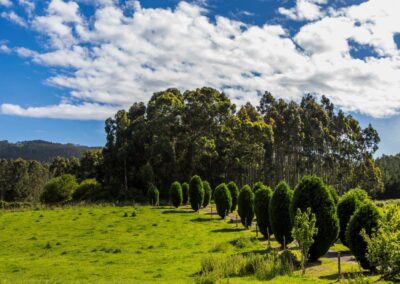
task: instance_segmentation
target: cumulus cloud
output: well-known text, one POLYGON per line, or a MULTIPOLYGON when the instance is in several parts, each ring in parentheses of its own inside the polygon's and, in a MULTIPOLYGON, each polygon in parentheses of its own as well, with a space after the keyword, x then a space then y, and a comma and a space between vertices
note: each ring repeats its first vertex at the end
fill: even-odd
POLYGON ((2 104, 1 113, 27 116, 78 119, 103 119, 109 116, 118 108, 126 108, 136 101, 147 101, 153 92, 173 87, 183 90, 206 86, 215 87, 227 93, 235 103, 242 104, 248 101, 258 103, 258 93, 268 90, 278 97, 297 100, 306 92, 325 94, 346 111, 354 111, 378 117, 396 114, 400 107, 400 80, 400 55, 393 36, 400 32, 399 5, 390 0, 371 0, 362 4, 325 13, 321 7, 327 3, 323 0, 298 1, 293 11, 295 18, 308 20, 294 36, 289 35, 284 26, 267 24, 260 26, 251 25, 219 16, 209 20, 204 6, 181 2, 173 9, 153 9, 141 7, 139 1, 129 1, 127 6, 121 7, 111 0, 96 1, 95 14, 89 19, 84 17, 79 9, 79 3, 92 0, 71 1, 51 0, 44 15, 37 15, 32 20, 33 28, 47 37, 49 50, 31 50, 21 47, 13 50, 20 56, 60 71, 48 79, 47 83, 70 91, 67 102, 63 100, 59 105, 25 108, 10 104, 2 104), (352 42, 373 48, 380 57, 353 58, 351 54, 352 42), (314 5, 318 10, 301 9, 302 1, 314 5))
POLYGON ((2 12, 0 15, 1 17, 6 19, 18 25, 25 27, 27 26, 27 24, 25 20, 14 12, 15 11, 10 11, 12 12, 2 12))
POLYGON ((289 9, 282 7, 278 8, 279 13, 293 20, 315 20, 321 18, 325 14, 322 10, 320 6, 322 4, 326 4, 327 0, 296 0, 296 5, 289 9))
POLYGON ((12 4, 11 0, 0 0, 0 6, 3 6, 10 7, 12 4))

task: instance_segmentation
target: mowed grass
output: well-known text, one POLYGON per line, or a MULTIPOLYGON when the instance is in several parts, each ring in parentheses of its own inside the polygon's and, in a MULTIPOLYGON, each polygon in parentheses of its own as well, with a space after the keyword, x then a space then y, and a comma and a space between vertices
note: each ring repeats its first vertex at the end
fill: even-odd
MULTIPOLYGON (((77 207, 13 212, 9 211, 0 211, 0 267, 1 283, 34 283, 38 282, 63 283, 193 283, 195 275, 199 272, 201 259, 209 254, 222 255, 250 252, 261 253, 267 248, 267 242, 260 237, 256 239, 254 230, 244 230, 239 226, 220 219, 216 216, 211 217, 206 211, 195 213, 188 208, 174 209, 170 207, 130 206, 123 207, 103 206, 81 207, 77 207)), ((324 257, 321 262, 311 266, 307 272, 310 278, 303 278, 297 275, 274 278, 270 283, 331 283, 337 280, 336 258, 324 257)), ((254 277, 231 278, 228 283, 239 283, 258 282, 254 277)), ((357 271, 358 266, 354 263, 343 263, 343 272, 357 271)), ((335 250, 346 250, 342 246, 338 245, 335 250)), ((272 242, 272 247, 278 247, 277 242, 272 242)))

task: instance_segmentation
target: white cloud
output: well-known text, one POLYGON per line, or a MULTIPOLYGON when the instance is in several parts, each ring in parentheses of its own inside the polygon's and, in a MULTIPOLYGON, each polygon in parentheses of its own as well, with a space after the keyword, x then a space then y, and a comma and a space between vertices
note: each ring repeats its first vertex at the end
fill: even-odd
POLYGON ((325 4, 327 0, 296 0, 296 5, 293 7, 289 9, 282 7, 278 8, 279 13, 293 20, 315 20, 321 18, 324 14, 324 13, 321 9, 320 4, 325 4))
POLYGON ((0 42, 0 53, 7 53, 7 54, 12 52, 12 50, 5 44, 0 42))
POLYGON ((0 0, 0 5, 8 7, 10 7, 12 4, 11 0, 0 0))
POLYGON ((21 17, 18 15, 13 11, 9 12, 2 12, 0 15, 1 17, 6 19, 12 22, 21 26, 26 27, 27 25, 26 21, 21 17))
MULTIPOLYGON (((130 9, 134 11, 132 16, 111 1, 97 2, 95 15, 88 20, 81 14, 77 2, 70 1, 52 0, 44 15, 37 16, 32 19, 34 29, 48 37, 48 48, 43 51, 34 51, 24 48, 14 49, 18 55, 60 71, 48 79, 48 84, 70 90, 69 101, 78 101, 83 103, 74 104, 63 101, 57 106, 33 107, 24 108, 15 105, 3 104, 2 113, 28 116, 79 119, 103 119, 111 115, 116 109, 129 107, 135 101, 147 101, 153 93, 170 87, 176 87, 182 90, 206 86, 215 87, 227 93, 235 103, 241 104, 247 101, 258 103, 257 92, 268 90, 278 97, 298 99, 306 92, 326 94, 337 105, 347 111, 355 111, 378 117, 396 114, 400 108, 400 54, 392 36, 400 31, 399 15, 400 6, 389 0, 371 0, 363 4, 326 13, 319 8, 318 13, 312 13, 296 8, 295 17, 309 19, 292 39, 283 26, 266 24, 262 26, 249 25, 223 17, 217 17, 213 22, 206 16, 204 7, 182 2, 174 9, 150 9, 141 7, 139 2, 131 1, 130 9), (362 45, 368 44, 384 57, 359 59, 350 57, 350 40, 362 45)), ((325 0, 308 0, 315 6, 326 4, 325 0)))
POLYGON ((111 116, 117 112, 118 108, 96 104, 85 103, 80 105, 75 105, 64 103, 58 105, 39 107, 29 107, 24 109, 17 105, 9 104, 2 104, 0 109, 3 114, 8 114, 25 116, 41 118, 39 117, 48 117, 60 119, 76 120, 80 120, 95 119, 102 120, 106 116, 111 116))

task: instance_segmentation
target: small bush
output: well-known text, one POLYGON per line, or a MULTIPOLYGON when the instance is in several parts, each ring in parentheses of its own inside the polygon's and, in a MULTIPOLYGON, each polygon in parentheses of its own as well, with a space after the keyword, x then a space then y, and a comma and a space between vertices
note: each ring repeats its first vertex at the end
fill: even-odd
POLYGON ((293 240, 291 233, 292 228, 293 224, 290 214, 290 205, 292 201, 293 196, 293 192, 285 181, 281 181, 277 186, 272 196, 270 203, 269 209, 270 213, 269 213, 271 228, 276 240, 283 246, 286 241, 286 245, 292 242, 293 240))
POLYGON ((78 201, 87 200, 91 200, 93 196, 94 196, 99 192, 103 189, 102 188, 101 184, 96 181, 96 179, 87 179, 83 181, 82 181, 74 192, 72 196, 73 200, 78 201))
POLYGON ((196 175, 191 178, 189 185, 190 202, 191 206, 194 211, 198 211, 201 207, 203 203, 204 197, 204 193, 203 184, 201 178, 197 175, 196 175))
POLYGON ((295 189, 291 206, 291 216, 293 221, 296 215, 298 207, 304 213, 309 206, 311 208, 311 212, 316 215, 318 232, 310 249, 310 259, 314 261, 321 257, 328 251, 330 246, 336 241, 339 231, 339 222, 337 217, 336 206, 329 188, 321 179, 315 176, 304 176, 295 189))
POLYGON ((266 188, 266 184, 265 186, 261 181, 257 182, 256 182, 253 187, 253 192, 255 193, 260 189, 264 189, 266 188))
POLYGON ((217 211, 220 217, 224 218, 228 215, 232 205, 232 200, 229 189, 228 188, 225 183, 221 183, 223 184, 218 185, 214 193, 214 198, 216 206, 217 211))
POLYGON ((238 213, 241 219, 241 223, 247 228, 252 224, 252 221, 254 217, 254 194, 250 187, 246 184, 241 190, 238 197, 238 213))
POLYGON ((210 202, 211 201, 212 191, 211 187, 208 181, 203 181, 204 196, 203 203, 203 207, 206 208, 210 202))
POLYGON ((173 182, 170 188, 170 193, 169 191, 170 199, 171 201, 173 206, 177 208, 182 204, 183 199, 182 192, 182 188, 179 182, 175 181, 176 182, 173 182))
POLYGON ((149 204, 151 204, 153 206, 158 206, 159 202, 159 192, 157 188, 154 184, 150 184, 147 192, 147 196, 149 204))
POLYGON ((361 189, 357 188, 350 190, 342 196, 338 204, 337 209, 338 219, 339 217, 340 229, 339 236, 342 243, 346 246, 348 246, 346 239, 346 229, 350 219, 358 207, 362 205, 364 201, 368 199, 368 195, 366 191, 361 189))
POLYGON ((187 204, 189 200, 189 184, 186 182, 185 181, 182 185, 182 191, 183 201, 183 205, 187 205, 187 204))
POLYGON ((254 205, 254 209, 257 221, 258 226, 260 231, 264 236, 266 239, 268 236, 268 232, 271 232, 270 220, 269 213, 269 209, 270 201, 272 197, 272 190, 268 187, 265 187, 258 189, 255 194, 254 205))
POLYGON ((371 269, 375 268, 371 265, 366 256, 367 252, 367 243, 364 239, 364 237, 360 234, 364 231, 367 236, 371 236, 372 233, 377 229, 380 218, 380 214, 376 206, 371 202, 367 202, 359 207, 353 215, 350 220, 347 227, 346 232, 346 240, 348 244, 351 251, 357 260, 364 269, 371 269))
POLYGON ((238 200, 239 190, 235 182, 232 181, 228 183, 227 186, 230 192, 232 200, 232 205, 230 211, 232 212, 236 210, 238 200))
POLYGON ((41 196, 41 201, 45 203, 56 203, 63 202, 71 200, 72 195, 78 186, 75 176, 67 174, 52 179, 45 185, 44 190, 41 196))

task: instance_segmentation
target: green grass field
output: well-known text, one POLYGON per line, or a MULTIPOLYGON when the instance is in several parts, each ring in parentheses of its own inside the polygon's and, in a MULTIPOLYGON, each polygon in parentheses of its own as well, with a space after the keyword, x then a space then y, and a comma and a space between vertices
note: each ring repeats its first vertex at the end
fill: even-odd
MULTIPOLYGON (((173 209, 169 207, 152 208, 148 206, 130 207, 99 206, 79 207, 21 211, 0 211, 0 267, 1 283, 63 283, 67 282, 80 283, 193 283, 195 275, 199 272, 202 258, 208 255, 222 255, 265 250, 268 243, 260 238, 255 238, 255 232, 251 230, 243 230, 241 226, 220 220, 216 215, 212 217, 204 211, 195 213, 188 209, 173 209)), ((303 278, 296 275, 274 278, 270 283, 334 283, 337 278, 337 264, 335 254, 331 253, 333 257, 323 257, 321 262, 310 266, 307 271, 307 277, 303 278)), ((257 282, 256 277, 231 278, 228 283, 240 283, 257 282)), ((358 271, 358 265, 353 262, 343 262, 343 272, 358 271)), ((345 251, 344 246, 337 244, 332 249, 338 251, 345 251)), ((278 247, 278 243, 272 242, 272 247, 278 247)), ((377 280, 376 276, 369 279, 377 280)))

